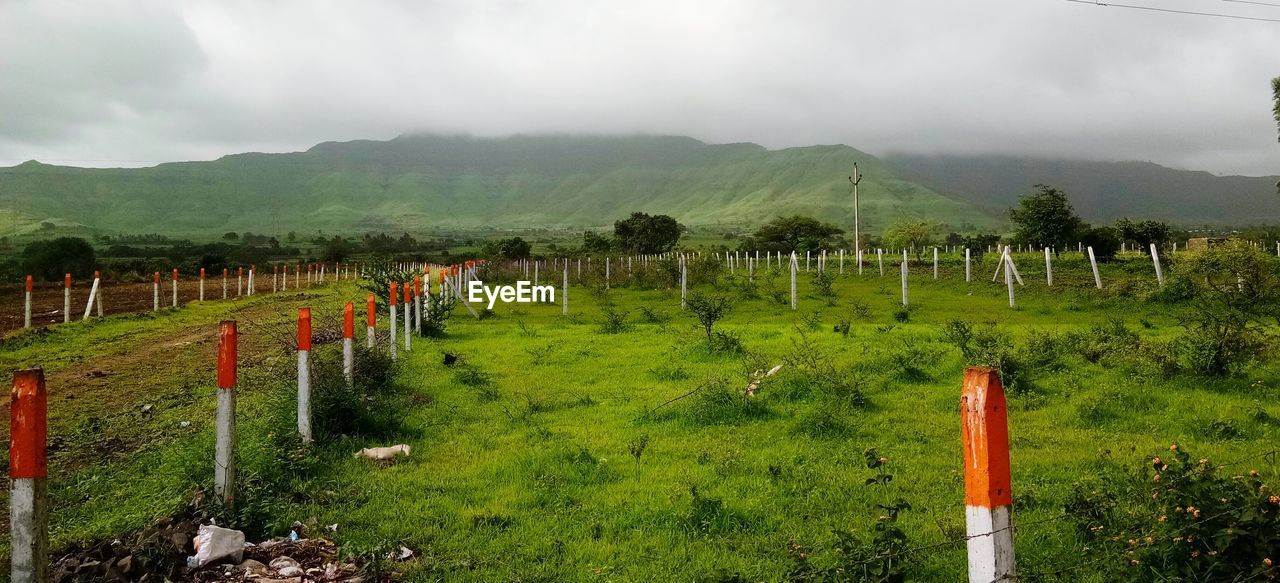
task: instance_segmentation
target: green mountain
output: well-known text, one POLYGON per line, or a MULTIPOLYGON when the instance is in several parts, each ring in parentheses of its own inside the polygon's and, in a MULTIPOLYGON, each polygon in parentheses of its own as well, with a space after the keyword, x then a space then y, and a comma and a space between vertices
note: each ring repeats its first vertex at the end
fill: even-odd
POLYGON ((1123 217, 1163 220, 1190 226, 1213 225, 1242 225, 1280 221, 1280 199, 1276 185, 1280 177, 1216 176, 1207 172, 1172 169, 1148 162, 1108 162, 1053 160, 997 156, 935 156, 895 155, 884 158, 885 162, 906 178, 970 202, 991 213, 999 213, 1016 203, 1018 196, 1030 192, 1036 183, 1050 184, 1066 191, 1077 212, 1092 222, 1110 222, 1123 217))
POLYGON ((634 211, 669 214, 687 225, 756 225, 780 214, 803 213, 845 226, 852 222, 849 175, 856 160, 865 177, 860 189, 864 224, 870 232, 905 217, 924 217, 956 228, 993 225, 999 221, 973 207, 901 178, 874 157, 844 145, 769 150, 751 143, 710 145, 684 136, 520 136, 492 138, 407 134, 391 140, 322 143, 304 152, 279 154, 250 153, 227 156, 214 161, 170 163, 136 169, 98 169, 52 166, 32 161, 0 170, 0 229, 18 233, 36 230, 42 222, 130 233, 192 234, 237 231, 280 233, 403 231, 414 233, 434 229, 511 228, 580 228, 606 226, 634 211))

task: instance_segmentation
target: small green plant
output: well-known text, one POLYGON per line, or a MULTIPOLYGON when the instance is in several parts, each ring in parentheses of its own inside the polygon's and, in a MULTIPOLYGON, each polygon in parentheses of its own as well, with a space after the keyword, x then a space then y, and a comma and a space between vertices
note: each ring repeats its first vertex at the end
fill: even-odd
POLYGON ((628 450, 635 461, 636 469, 636 480, 638 483, 640 479, 641 459, 650 441, 650 436, 646 433, 630 441, 628 445, 628 450))
POLYGON ((631 328, 626 319, 629 313, 626 311, 620 311, 611 303, 606 303, 602 308, 602 314, 603 318, 600 324, 600 332, 606 334, 619 334, 627 331, 631 328))
POLYGON ((717 295, 707 295, 696 292, 687 298, 686 305, 688 309, 704 328, 708 345, 713 345, 713 327, 716 322, 726 317, 732 308, 732 302, 727 296, 717 295))

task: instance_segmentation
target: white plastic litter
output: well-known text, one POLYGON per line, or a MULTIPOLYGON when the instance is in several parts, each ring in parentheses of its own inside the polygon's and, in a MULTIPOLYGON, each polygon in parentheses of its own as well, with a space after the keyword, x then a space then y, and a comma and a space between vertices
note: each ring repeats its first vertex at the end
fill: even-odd
POLYGON ((364 448, 355 454, 355 457, 363 457, 376 460, 387 460, 401 455, 408 457, 410 453, 410 446, 405 444, 400 444, 396 446, 372 448, 364 448))
POLYGON ((230 556, 234 562, 238 563, 242 561, 243 550, 245 545, 245 534, 240 531, 202 524, 193 542, 196 554, 187 560, 188 566, 192 568, 199 568, 230 556))

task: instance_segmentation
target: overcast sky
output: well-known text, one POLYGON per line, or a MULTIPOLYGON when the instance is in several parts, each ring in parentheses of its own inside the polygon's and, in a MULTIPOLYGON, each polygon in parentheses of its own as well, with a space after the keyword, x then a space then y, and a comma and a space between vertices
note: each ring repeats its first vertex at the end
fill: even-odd
MULTIPOLYGON (((754 141, 772 148, 842 142, 875 153, 1000 153, 1112 160, 1141 160, 1220 173, 1278 174, 1280 159, 1269 81, 1280 74, 1280 24, 1101 7, 1058 0, 702 0, 648 1, 564 0, 404 2, 227 1, 0 1, 0 166, 31 159, 76 165, 135 166, 170 160, 207 159, 241 151, 301 151, 320 141, 388 138, 416 129, 482 135, 546 132, 686 134, 710 142, 754 141)), ((1125 0, 1132 4, 1280 19, 1280 8, 1223 0, 1125 0)))

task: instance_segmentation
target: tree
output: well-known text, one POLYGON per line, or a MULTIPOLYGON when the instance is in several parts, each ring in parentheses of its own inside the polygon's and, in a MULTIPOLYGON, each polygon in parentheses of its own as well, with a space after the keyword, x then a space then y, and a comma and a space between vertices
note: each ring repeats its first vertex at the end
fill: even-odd
POLYGON ((485 243, 481 252, 487 257, 495 259, 519 259, 528 258, 531 253, 531 244, 520 237, 514 237, 500 240, 491 240, 485 243))
POLYGON ((713 324, 727 316, 732 306, 731 300, 727 296, 715 295, 706 295, 696 292, 687 298, 686 306, 699 321, 705 330, 708 344, 713 342, 713 324))
POLYGON ((1033 193, 1020 197, 1018 206, 1009 209, 1009 216, 1016 227, 1013 237, 1014 243, 1053 247, 1056 252, 1071 245, 1084 224, 1076 214, 1065 193, 1051 186, 1037 184, 1033 193))
POLYGON ((27 272, 44 280, 60 280, 66 272, 78 277, 87 276, 92 273, 95 262, 95 251, 85 239, 76 237, 61 237, 52 240, 31 242, 23 251, 22 265, 27 272))
POLYGON ((1114 258, 1120 247, 1121 240, 1119 230, 1109 227, 1083 228, 1079 233, 1080 243, 1084 246, 1093 248, 1095 258, 1099 261, 1109 261, 1114 258))
POLYGON ((343 262, 350 256, 352 249, 351 243, 342 237, 335 235, 330 239, 323 242, 322 255, 322 260, 327 263, 336 262, 343 262))
POLYGON ((1116 222, 1116 227, 1120 232, 1121 237, 1125 240, 1135 241, 1140 249, 1145 250, 1153 243, 1160 247, 1171 238, 1172 229, 1168 224, 1158 221, 1150 220, 1132 221, 1127 218, 1123 218, 1116 222))
POLYGON ((600 235, 592 231, 584 231, 581 249, 583 253, 590 254, 601 254, 609 252, 614 246, 614 242, 610 237, 600 235))
POLYGON ((674 218, 666 215, 650 215, 640 212, 633 212, 628 219, 616 221, 614 225, 614 235, 617 245, 622 249, 635 254, 654 254, 663 253, 674 249, 681 235, 683 228, 674 218))
POLYGON ((845 231, 834 225, 801 215, 795 215, 787 217, 777 217, 759 228, 752 237, 759 250, 790 252, 818 249, 829 246, 833 239, 845 231))
POLYGON ((884 233, 884 239, 891 246, 897 248, 910 249, 917 260, 922 259, 926 247, 932 245, 933 225, 926 221, 900 221, 890 226, 884 233))
POLYGON ((229 241, 239 241, 239 234, 235 232, 228 232, 223 235, 222 239, 229 241))

